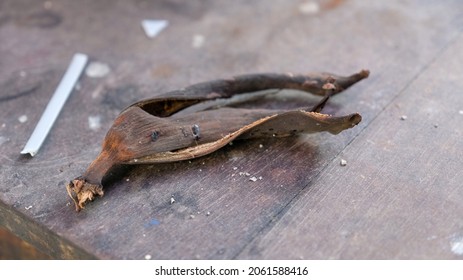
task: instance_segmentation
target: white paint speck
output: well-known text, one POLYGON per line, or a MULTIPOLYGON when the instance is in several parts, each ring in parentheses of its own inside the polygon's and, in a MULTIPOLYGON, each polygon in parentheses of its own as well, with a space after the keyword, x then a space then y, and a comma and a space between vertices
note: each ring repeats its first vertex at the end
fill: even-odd
POLYGON ((455 254, 461 256, 463 256, 463 237, 461 237, 454 239, 451 243, 451 251, 455 254))
POLYGON ((205 37, 203 35, 199 34, 195 34, 192 39, 192 47, 196 49, 198 49, 202 47, 204 45, 205 41, 205 37))
POLYGON ((320 7, 318 3, 314 1, 308 1, 299 5, 299 12, 306 15, 313 15, 319 13, 320 9, 320 7))
POLYGON ((210 216, 211 213, 208 211, 207 213, 206 211, 206 216, 210 216))
POLYGON ((19 117, 18 120, 20 123, 23 123, 27 122, 28 119, 27 115, 23 115, 19 117))
POLYGON ((233 167, 233 170, 237 170, 239 168, 237 167, 233 167))
POLYGON ((250 177, 249 180, 253 182, 256 182, 258 179, 254 176, 252 177, 250 177))
POLYGON ((406 115, 402 115, 400 119, 402 120, 406 120, 407 118, 407 116, 406 115))
POLYGON ((259 144, 259 148, 262 149, 264 147, 263 144, 259 144))
POLYGON ((459 110, 459 114, 463 115, 463 110, 459 110))
POLYGON ((99 116, 89 116, 88 119, 88 125, 90 129, 94 131, 98 131, 100 129, 101 125, 101 116, 97 115, 99 116))
POLYGON ((109 66, 106 64, 101 62, 96 61, 89 63, 89 64, 86 69, 85 72, 88 77, 95 78, 101 78, 109 74, 111 70, 109 66))
POLYGON ((153 257, 152 256, 148 254, 146 255, 145 256, 145 260, 149 260, 153 257))
POLYGON ((347 161, 345 159, 341 159, 340 161, 340 165, 342 166, 346 166, 347 165, 347 161))
POLYGON ((143 29, 145 33, 148 38, 153 38, 157 36, 162 30, 168 26, 168 21, 166 20, 142 20, 141 24, 143 29))
POLYGON ((170 204, 176 203, 175 202, 175 201, 174 197, 171 197, 170 200, 170 204))
POLYGON ((24 208, 27 210, 29 210, 34 206, 31 205, 24 208))

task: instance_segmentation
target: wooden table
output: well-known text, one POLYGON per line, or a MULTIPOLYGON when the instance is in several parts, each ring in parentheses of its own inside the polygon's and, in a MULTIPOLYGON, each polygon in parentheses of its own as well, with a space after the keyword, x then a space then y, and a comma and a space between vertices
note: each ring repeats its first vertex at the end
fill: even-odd
MULTIPOLYGON (((154 259, 463 259, 463 5, 461 1, 253 1, 114 1, 7 1, 0 2, 0 225, 51 258, 144 259, 148 254, 154 259), (332 100, 326 111, 337 115, 358 112, 364 117, 359 125, 336 136, 325 133, 294 138, 239 141, 217 152, 190 162, 136 167, 127 170, 105 187, 105 196, 89 204, 77 214, 65 190, 66 183, 82 173, 99 152, 102 139, 120 110, 132 102, 197 82, 246 73, 327 71, 347 75, 363 68, 371 70, 370 77, 332 100), (34 128, 75 52, 88 53, 91 61, 108 64, 110 73, 100 78, 83 75, 38 154, 33 158, 19 154, 34 128), (169 26, 153 39, 146 38, 140 25, 142 19, 166 19, 169 26), (244 173, 263 178, 253 183, 244 173), (348 162, 346 166, 339 165, 342 158, 348 162)), ((289 104, 316 100, 291 92, 280 92, 289 104)))

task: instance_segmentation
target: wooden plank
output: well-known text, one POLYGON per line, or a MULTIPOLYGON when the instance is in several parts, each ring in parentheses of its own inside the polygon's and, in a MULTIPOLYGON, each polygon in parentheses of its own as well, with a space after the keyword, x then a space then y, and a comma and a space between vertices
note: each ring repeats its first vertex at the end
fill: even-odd
MULTIPOLYGON (((191 1, 180 4, 174 1, 156 3, 95 1, 84 5, 71 1, 53 1, 53 9, 44 11, 41 3, 10 1, 7 9, 0 9, 0 38, 7 38, 0 47, 2 68, 0 78, 0 107, 0 209, 6 218, 1 221, 8 229, 34 246, 56 258, 89 257, 120 259, 140 259, 149 254, 154 258, 164 259, 272 257, 270 249, 259 255, 243 252, 244 248, 271 225, 273 220, 288 212, 286 208, 314 187, 306 188, 335 156, 394 99, 459 32, 454 26, 461 26, 461 5, 458 1, 421 3, 413 0, 406 9, 399 1, 347 1, 335 7, 324 1, 317 15, 302 14, 297 3, 258 1, 249 9, 230 3, 191 1), (81 174, 98 152, 105 133, 120 110, 131 102, 196 82, 250 72, 304 72, 318 70, 347 74, 369 67, 373 74, 369 79, 334 99, 326 112, 340 114, 359 112, 365 117, 359 127, 336 136, 322 134, 293 139, 238 142, 214 154, 191 162, 137 167, 120 174, 122 178, 107 185, 105 197, 92 203, 81 213, 75 213, 63 187, 67 181, 81 174), (101 79, 83 77, 79 90, 73 94, 39 154, 32 159, 18 155, 73 54, 77 50, 111 66, 111 74, 101 79), (139 25, 140 20, 149 17, 166 18, 171 24, 155 40, 147 40, 139 25), (88 117, 100 117, 102 127, 92 130, 88 125, 88 117), (205 36, 204 46, 197 48, 192 45, 193 37, 198 34, 205 36), (247 172, 263 179, 253 183, 239 172, 247 172), (22 115, 28 115, 28 121, 22 123, 17 120, 22 115), (171 196, 177 201, 170 205, 171 196)), ((316 101, 292 94, 286 104, 301 106, 316 101)), ((263 106, 282 106, 266 99, 263 106)))
POLYGON ((51 258, 66 259, 96 259, 93 255, 84 251, 78 246, 61 237, 51 230, 39 223, 31 219, 17 210, 17 206, 10 207, 0 202, 0 223, 2 228, 6 228, 19 238, 30 245, 51 258))
POLYGON ((322 172, 315 182, 281 215, 279 220, 268 227, 266 232, 255 239, 239 256, 244 258, 375 259, 463 259, 462 245, 463 241, 463 170, 463 125, 463 95, 457 90, 463 86, 461 76, 463 72, 463 36, 460 35, 443 53, 438 55, 416 80, 411 84, 322 172), (348 163, 344 168, 339 165, 340 159, 346 159, 348 163))
POLYGON ((0 227, 0 260, 47 260, 51 258, 48 255, 44 254, 28 243, 22 240, 4 228, 0 227))

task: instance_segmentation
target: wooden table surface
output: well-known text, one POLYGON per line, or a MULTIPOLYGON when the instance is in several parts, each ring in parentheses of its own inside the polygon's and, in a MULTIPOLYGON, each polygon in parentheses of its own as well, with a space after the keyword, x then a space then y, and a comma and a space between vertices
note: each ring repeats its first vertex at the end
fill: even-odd
MULTIPOLYGON (((53 258, 144 259, 148 254, 154 259, 463 259, 463 3, 459 1, 348 1, 336 0, 314 1, 141 1, 33 1, 2 0, 0 4, 0 225, 53 258), (99 152, 104 135, 121 109, 135 101, 198 82, 246 73, 327 71, 340 74, 350 74, 364 68, 371 70, 370 77, 333 99, 326 110, 337 115, 359 112, 364 118, 359 125, 338 135, 323 133, 292 138, 239 141, 215 153, 192 161, 130 168, 104 187, 106 194, 77 214, 65 190, 66 183, 82 173, 99 152), (38 154, 34 157, 19 155, 75 52, 88 53, 91 62, 102 62, 110 67, 110 73, 100 78, 83 75, 38 154), (155 38, 147 39, 140 25, 142 19, 166 19, 170 25, 155 38), (253 183, 244 173, 263 178, 253 183), (346 166, 339 165, 342 158, 348 162, 346 166)), ((279 97, 285 104, 310 103, 316 99, 293 92, 279 92, 279 97)), ((265 98, 263 104, 274 104, 265 98)))

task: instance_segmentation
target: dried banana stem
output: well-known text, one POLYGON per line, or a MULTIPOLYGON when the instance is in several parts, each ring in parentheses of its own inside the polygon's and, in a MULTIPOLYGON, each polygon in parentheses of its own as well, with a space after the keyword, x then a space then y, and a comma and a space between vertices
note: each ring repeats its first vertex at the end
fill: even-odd
POLYGON ((109 130, 104 140, 101 153, 90 165, 83 175, 71 181, 67 186, 68 193, 75 202, 77 211, 83 208, 86 202, 103 195, 102 178, 115 166, 123 164, 144 164, 161 163, 193 159, 214 152, 235 139, 246 139, 264 137, 284 137, 307 133, 326 131, 336 134, 361 122, 361 116, 357 113, 339 117, 331 116, 319 113, 330 97, 344 90, 369 75, 368 70, 363 70, 358 73, 345 77, 327 73, 317 73, 306 75, 278 74, 255 74, 238 76, 228 80, 218 80, 196 84, 180 90, 170 92, 158 97, 137 102, 122 111, 109 130), (235 95, 259 91, 268 89, 295 89, 325 97, 311 109, 281 110, 220 108, 185 114, 174 114, 181 110, 198 103, 219 98, 229 98, 235 95))

